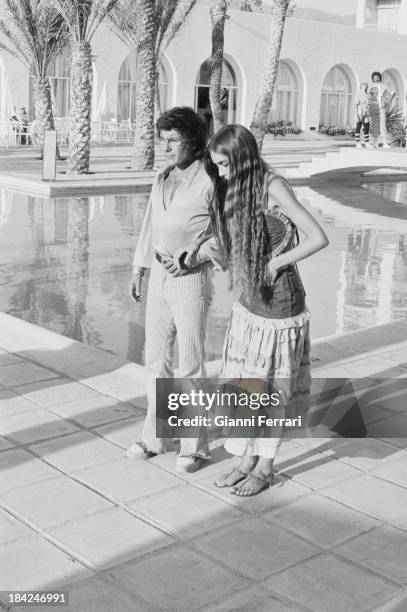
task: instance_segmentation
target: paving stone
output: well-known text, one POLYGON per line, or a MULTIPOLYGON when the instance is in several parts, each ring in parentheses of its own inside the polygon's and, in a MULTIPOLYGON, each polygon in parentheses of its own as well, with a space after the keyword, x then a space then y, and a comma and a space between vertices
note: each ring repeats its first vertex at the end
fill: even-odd
POLYGON ((332 378, 319 377, 319 369, 313 368, 313 375, 311 383, 311 404, 313 405, 316 400, 321 400, 324 394, 335 389, 338 389, 339 394, 354 393, 359 391, 368 390, 368 388, 378 384, 376 378, 364 377, 360 378, 348 377, 341 379, 336 376, 332 378))
POLYGON ((297 604, 284 601, 258 585, 238 592, 238 593, 216 605, 206 608, 207 612, 298 612, 304 612, 305 608, 297 604))
MULTIPOLYGON (((213 475, 207 477, 201 477, 196 481, 199 486, 204 488, 217 497, 237 506, 241 510, 249 513, 266 511, 279 508, 284 507, 301 496, 313 493, 311 489, 277 474, 274 480, 274 485, 260 495, 252 497, 245 498, 231 494, 229 488, 217 488, 213 483, 213 475)), ((218 473, 223 474, 222 469, 218 473)))
POLYGON ((31 401, 42 407, 52 406, 53 404, 66 402, 93 397, 98 395, 95 391, 77 382, 64 378, 59 378, 54 380, 38 382, 34 382, 20 386, 15 387, 14 391, 22 395, 31 401))
POLYGON ((163 492, 143 500, 139 500, 131 504, 130 507, 172 533, 177 537, 182 539, 192 537, 226 524, 242 514, 219 499, 188 485, 163 492))
POLYGON ((1 350, 0 351, 0 366, 17 363, 25 361, 24 360, 24 359, 18 355, 1 350))
POLYGON ((248 585, 248 581, 244 578, 236 575, 214 562, 180 545, 162 552, 158 552, 146 559, 121 566, 108 572, 121 583, 132 589, 145 599, 152 602, 167 611, 179 612, 184 611, 188 612, 209 604, 248 585))
POLYGON ((347 610, 354 612, 365 612, 384 600, 398 589, 395 585, 363 569, 327 554, 323 553, 316 557, 305 561, 299 565, 288 569, 266 580, 263 584, 276 592, 291 598, 308 607, 314 612, 343 612, 347 610))
POLYGON ((260 580, 293 564, 303 560, 317 553, 319 549, 313 545, 305 542, 296 536, 289 533, 277 525, 271 524, 259 518, 242 520, 227 527, 194 540, 194 544, 197 548, 226 564, 235 570, 255 580, 260 580))
POLYGON ((50 409, 55 413, 61 416, 75 421, 86 427, 91 428, 105 424, 136 416, 140 417, 142 413, 132 406, 118 402, 111 398, 101 395, 61 404, 54 404, 50 409))
POLYGON ((397 414, 397 415, 389 417, 380 421, 377 421, 369 426, 367 432, 368 436, 374 438, 381 438, 403 448, 407 448, 407 415, 397 414))
POLYGON ((59 375, 47 369, 25 360, 24 362, 1 366, 0 371, 0 383, 8 387, 25 384, 31 382, 50 379, 59 377, 59 375))
POLYGON ((406 590, 403 590, 385 603, 375 608, 374 612, 405 612, 407 609, 407 594, 406 590))
POLYGON ((0 451, 9 450, 7 449, 15 448, 15 446, 12 442, 1 436, 0 437, 0 451))
POLYGON ((389 460, 403 456, 407 457, 405 451, 396 449, 393 445, 387 444, 379 440, 366 438, 366 439, 355 438, 345 441, 340 445, 336 446, 334 450, 334 456, 344 462, 363 470, 371 470, 389 460))
POLYGON ((388 578, 392 579, 403 584, 407 584, 407 568, 406 564, 407 554, 407 533, 390 525, 383 525, 348 542, 336 548, 335 551, 351 560, 361 564, 388 578))
MULTIPOLYGON (((69 595, 69 606, 64 608, 57 606, 35 606, 35 612, 49 612, 49 610, 69 610, 75 612, 162 612, 150 603, 147 604, 135 595, 125 591, 122 587, 118 586, 111 580, 94 577, 86 580, 77 584, 69 585, 63 589, 68 591, 69 595)), ((27 612, 27 606, 21 607, 12 607, 12 612, 27 612)))
POLYGON ((0 491, 5 491, 13 489, 36 482, 53 478, 58 477, 62 474, 53 468, 23 449, 17 448, 5 451, 0 454, 0 491))
POLYGON ((47 439, 79 431, 78 427, 45 410, 39 408, 35 410, 5 417, 0 420, 0 433, 9 437, 20 443, 30 443, 47 439))
POLYGON ((0 503, 5 504, 20 516, 28 520, 38 527, 45 529, 72 520, 78 519, 112 506, 107 500, 67 477, 63 476, 8 491, 0 494, 0 503))
POLYGON ((37 409, 36 405, 17 395, 10 389, 0 389, 0 418, 2 419, 9 415, 13 415, 37 409))
POLYGON ((48 530, 48 533, 99 569, 112 567, 131 559, 136 558, 172 543, 173 539, 147 523, 116 507, 96 513, 87 517, 58 526, 48 530))
POLYGON ((354 478, 348 481, 344 481, 324 490, 323 495, 334 499, 351 507, 369 514, 381 520, 392 522, 405 514, 405 509, 407 506, 407 491, 406 489, 380 479, 369 474, 365 474, 358 478, 354 478))
POLYGON ((184 485, 183 481, 151 465, 145 461, 136 461, 125 458, 72 473, 75 478, 90 486, 104 495, 117 501, 128 503, 138 498, 148 496, 163 490, 184 485))
POLYGON ((343 505, 315 494, 300 499, 284 509, 263 514, 263 518, 294 532, 313 543, 322 547, 331 547, 379 525, 378 521, 356 511, 350 509, 343 505))
POLYGON ((2 509, 0 509, 0 548, 3 544, 24 538, 30 536, 34 534, 33 530, 31 529, 22 522, 18 520, 8 513, 2 509))
POLYGON ((385 479, 407 488, 407 453, 404 451, 399 451, 397 460, 386 461, 383 465, 378 466, 372 470, 372 474, 377 475, 385 479))
POLYGON ((339 482, 342 480, 351 478, 359 475, 360 471, 324 454, 317 453, 295 464, 291 467, 284 467, 284 473, 295 480, 314 489, 319 489, 335 482, 339 482))
POLYGON ((357 396, 363 403, 376 404, 382 409, 386 409, 392 411, 403 412, 407 412, 407 379, 403 379, 403 384, 400 383, 400 380, 389 379, 371 389, 367 390, 357 396))
POLYGON ((31 450, 45 460, 59 469, 67 473, 82 469, 116 459, 122 458, 123 454, 122 450, 110 443, 88 432, 80 432, 58 438, 37 444, 31 446, 31 450))
POLYGON ((95 431, 104 438, 120 446, 124 449, 128 448, 137 441, 141 440, 141 435, 143 427, 145 415, 144 414, 133 418, 95 428, 95 431))
POLYGON ((68 555, 39 536, 32 536, 0 547, 0 566, 2 570, 0 576, 0 590, 35 590, 50 589, 54 587, 62 588, 64 584, 83 579, 90 576, 92 572, 68 555))

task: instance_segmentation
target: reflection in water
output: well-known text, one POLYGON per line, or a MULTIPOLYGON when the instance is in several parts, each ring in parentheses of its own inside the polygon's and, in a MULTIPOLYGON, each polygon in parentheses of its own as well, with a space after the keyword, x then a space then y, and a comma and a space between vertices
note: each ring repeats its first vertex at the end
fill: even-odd
POLYGON ((362 185, 363 188, 374 192, 378 194, 387 200, 393 200, 391 201, 407 204, 407 182, 402 181, 400 182, 391 182, 373 183, 369 183, 362 185))
MULTIPOLYGON (((133 254, 148 198, 148 194, 46 200, 1 191, 0 253, 0 309, 31 322, 138 362, 143 361, 145 302, 133 305, 127 295, 133 254)), ((329 198, 307 187, 301 187, 296 190, 299 197, 325 227, 330 239, 330 248, 300 264, 310 309, 313 315, 312 334, 314 338, 353 330, 407 317, 407 222, 372 214, 340 204, 341 190, 333 199, 331 187, 329 198)), ((209 312, 206 350, 208 359, 219 358, 233 297, 228 293, 226 274, 213 272, 211 280, 214 296, 209 312)))
POLYGON ((67 245, 67 265, 66 288, 68 312, 65 335, 90 344, 95 343, 95 339, 86 323, 86 299, 88 290, 89 278, 89 198, 81 198, 71 198, 65 203, 68 210, 68 219, 66 239, 67 245))

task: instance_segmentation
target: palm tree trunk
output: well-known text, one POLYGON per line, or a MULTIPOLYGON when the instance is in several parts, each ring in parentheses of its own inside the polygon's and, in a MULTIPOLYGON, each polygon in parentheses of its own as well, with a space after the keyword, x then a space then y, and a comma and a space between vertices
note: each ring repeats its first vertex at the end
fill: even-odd
POLYGON ((91 127, 92 70, 91 49, 91 44, 87 41, 72 42, 71 87, 69 124, 68 172, 71 173, 83 174, 88 172, 89 168, 91 127))
MULTIPOLYGON (((54 130, 55 128, 53 113, 50 83, 48 77, 33 76, 34 103, 35 123, 35 130, 41 158, 43 157, 43 152, 44 130, 54 130)), ((58 144, 57 145, 56 153, 57 159, 60 159, 60 154, 58 144)))
POLYGON ((140 0, 138 5, 139 9, 137 15, 138 48, 137 53, 137 84, 136 107, 136 126, 133 159, 133 170, 140 170, 152 169, 154 162, 154 114, 156 71, 154 12, 154 0, 140 0))
POLYGON ((227 4, 226 0, 216 0, 210 11, 211 20, 212 40, 211 73, 210 80, 210 88, 209 92, 211 109, 214 123, 214 132, 217 132, 225 124, 221 102, 221 86, 224 46, 224 31, 227 9, 227 4))
POLYGON ((273 11, 271 17, 269 37, 263 80, 256 104, 252 122, 250 128, 254 135, 261 151, 266 130, 269 115, 273 99, 274 88, 277 74, 284 27, 290 0, 274 0, 273 11))

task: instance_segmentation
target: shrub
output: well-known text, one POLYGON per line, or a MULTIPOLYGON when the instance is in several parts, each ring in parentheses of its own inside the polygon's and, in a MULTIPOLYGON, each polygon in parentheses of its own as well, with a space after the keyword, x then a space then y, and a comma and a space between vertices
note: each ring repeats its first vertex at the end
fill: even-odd
POLYGON ((320 125, 318 131, 319 133, 324 134, 328 136, 350 136, 355 137, 355 129, 348 126, 328 126, 320 125))
POLYGON ((292 134, 297 135, 302 133, 302 130, 290 121, 285 121, 281 120, 267 125, 266 133, 271 134, 275 136, 279 135, 281 136, 285 136, 288 134, 292 134))
POLYGON ((401 107, 396 104, 393 104, 386 115, 386 126, 390 139, 392 145, 400 147, 406 147, 406 136, 407 126, 401 107))

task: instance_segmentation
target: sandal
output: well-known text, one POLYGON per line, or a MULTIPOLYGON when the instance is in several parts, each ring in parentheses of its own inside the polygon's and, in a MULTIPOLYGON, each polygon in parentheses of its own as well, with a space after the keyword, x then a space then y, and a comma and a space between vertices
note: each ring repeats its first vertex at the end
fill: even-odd
POLYGON ((236 466, 231 472, 220 477, 220 480, 214 481, 214 485, 219 488, 232 487, 249 476, 249 474, 241 470, 236 466), (235 474, 237 476, 232 478, 232 482, 225 482, 235 474))
POLYGON ((248 497, 256 495, 270 487, 273 481, 274 477, 274 473, 266 477, 261 477, 254 474, 250 473, 244 481, 240 483, 240 486, 232 488, 230 492, 232 494, 243 497, 248 497), (250 492, 246 493, 243 492, 243 487, 248 484, 252 484, 252 488, 250 492))

